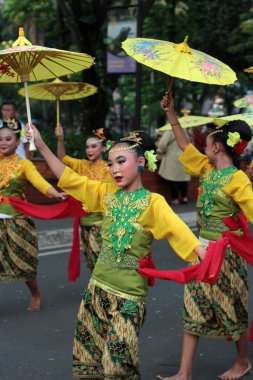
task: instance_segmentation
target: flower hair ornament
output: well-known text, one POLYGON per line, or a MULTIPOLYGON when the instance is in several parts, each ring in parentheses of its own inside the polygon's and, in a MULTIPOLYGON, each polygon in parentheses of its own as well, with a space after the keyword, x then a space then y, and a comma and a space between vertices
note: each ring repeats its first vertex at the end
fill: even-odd
MULTIPOLYGON (((242 154, 247 146, 248 144, 248 142, 246 140, 242 140, 239 133, 237 132, 228 132, 228 139, 226 140, 226 144, 233 149, 231 151, 237 154, 242 154)), ((215 131, 211 132, 208 136, 214 135, 214 134, 223 132, 223 129, 216 129, 215 131)))
POLYGON ((226 142, 229 147, 233 148, 232 151, 238 154, 239 154, 243 153, 248 143, 246 140, 242 140, 240 134, 237 132, 228 132, 228 138, 226 142))
POLYGON ((156 161, 157 163, 157 157, 153 149, 149 151, 145 151, 144 156, 147 160, 147 162, 148 170, 152 172, 156 172, 155 171, 157 167, 156 161))
POLYGON ((21 131, 18 121, 16 119, 6 118, 7 119, 3 119, 3 123, 1 127, 1 128, 6 127, 12 130, 13 133, 20 133, 21 131))

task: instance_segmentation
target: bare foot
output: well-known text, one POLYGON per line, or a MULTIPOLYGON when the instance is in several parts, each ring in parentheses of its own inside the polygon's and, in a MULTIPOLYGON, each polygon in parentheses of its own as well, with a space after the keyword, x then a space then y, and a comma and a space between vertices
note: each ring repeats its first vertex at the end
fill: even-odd
POLYGON ((38 291, 37 293, 32 295, 30 302, 27 308, 28 311, 38 311, 40 310, 41 302, 41 293, 38 291))
POLYGON ((157 379, 162 380, 191 380, 191 379, 190 375, 189 377, 181 375, 180 373, 179 373, 175 375, 170 377, 163 377, 159 375, 156 376, 157 379))
POLYGON ((242 365, 238 363, 237 363, 231 368, 227 371, 220 375, 219 376, 220 379, 225 380, 234 380, 239 379, 246 375, 251 369, 252 367, 250 362, 246 363, 248 364, 242 365))

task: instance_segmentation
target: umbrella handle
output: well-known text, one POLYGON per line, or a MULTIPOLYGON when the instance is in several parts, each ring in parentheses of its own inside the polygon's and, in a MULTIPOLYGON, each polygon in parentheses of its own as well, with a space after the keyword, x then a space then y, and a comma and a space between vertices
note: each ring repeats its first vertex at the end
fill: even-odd
POLYGON ((31 127, 30 127, 32 123, 31 119, 30 102, 29 103, 28 88, 27 83, 25 80, 24 83, 25 94, 26 104, 27 114, 28 120, 28 124, 30 128, 31 138, 29 141, 29 151, 36 151, 36 147, 34 141, 34 133, 31 127))
POLYGON ((168 92, 168 95, 172 90, 172 89, 174 81, 174 77, 171 77, 169 80, 167 92, 168 92))
POLYGON ((59 103, 59 98, 57 98, 56 101, 56 108, 57 120, 56 125, 57 129, 57 133, 60 133, 60 118, 59 103))

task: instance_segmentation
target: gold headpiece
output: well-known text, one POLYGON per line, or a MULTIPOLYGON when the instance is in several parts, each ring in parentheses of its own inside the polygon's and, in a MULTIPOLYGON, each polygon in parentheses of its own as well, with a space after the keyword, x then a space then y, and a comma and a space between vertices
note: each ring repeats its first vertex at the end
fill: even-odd
POLYGON ((17 120, 16 119, 6 118, 4 120, 3 118, 3 123, 2 127, 6 126, 7 127, 12 130, 13 133, 19 133, 21 130, 19 126, 19 124, 17 120))
POLYGON ((104 141, 105 139, 106 141, 106 138, 104 134, 104 128, 99 128, 93 131, 94 135, 95 135, 100 138, 100 139, 104 141))
POLYGON ((125 137, 120 139, 120 143, 129 142, 131 141, 135 143, 133 144, 128 146, 120 147, 112 147, 110 150, 110 152, 117 152, 122 151, 131 150, 141 145, 142 139, 139 135, 138 137, 139 131, 131 131, 129 135, 125 137))
POLYGON ((132 141, 138 144, 139 145, 141 145, 142 139, 139 135, 139 131, 130 131, 130 132, 129 136, 127 136, 123 138, 122 138, 119 140, 123 142, 126 141, 132 141))

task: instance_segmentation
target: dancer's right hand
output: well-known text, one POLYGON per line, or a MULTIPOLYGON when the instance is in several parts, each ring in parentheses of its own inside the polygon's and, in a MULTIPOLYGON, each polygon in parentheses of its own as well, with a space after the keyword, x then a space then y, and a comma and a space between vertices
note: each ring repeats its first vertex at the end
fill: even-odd
POLYGON ((64 141, 64 134, 63 129, 61 125, 57 125, 59 126, 56 126, 55 130, 55 134, 58 140, 60 141, 64 141))
POLYGON ((25 136, 29 142, 30 139, 31 141, 32 135, 33 134, 34 136, 34 142, 36 146, 38 148, 44 143, 39 131, 38 130, 33 124, 31 124, 27 123, 25 129, 25 136))

